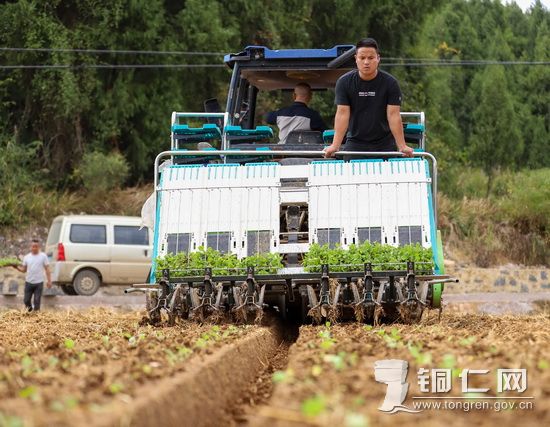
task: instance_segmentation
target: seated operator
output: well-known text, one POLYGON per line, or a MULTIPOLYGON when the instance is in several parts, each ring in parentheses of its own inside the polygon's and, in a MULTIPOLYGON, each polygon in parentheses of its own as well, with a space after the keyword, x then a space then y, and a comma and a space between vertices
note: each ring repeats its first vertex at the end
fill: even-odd
POLYGON ((318 112, 308 107, 308 103, 312 100, 312 91, 309 84, 302 82, 296 85, 293 94, 294 102, 291 106, 283 108, 273 112, 268 113, 266 120, 268 124, 277 125, 279 129, 279 143, 284 144, 290 132, 303 130, 306 131, 325 131, 327 127, 318 112))

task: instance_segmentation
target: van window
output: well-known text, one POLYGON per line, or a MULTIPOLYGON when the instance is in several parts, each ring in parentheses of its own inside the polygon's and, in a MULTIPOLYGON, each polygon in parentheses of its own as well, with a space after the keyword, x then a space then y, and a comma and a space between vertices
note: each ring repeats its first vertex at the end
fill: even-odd
POLYGON ((62 222, 60 221, 55 221, 57 222, 53 222, 51 226, 48 234, 47 241, 46 245, 48 246, 53 245, 59 242, 61 228, 62 222))
POLYGON ((70 241, 73 243, 106 244, 106 225, 76 224, 72 224, 70 232, 70 241))
POLYGON ((144 227, 140 231, 140 227, 136 226, 114 226, 114 243, 122 245, 143 245, 145 246, 149 244, 148 239, 148 229, 144 227))

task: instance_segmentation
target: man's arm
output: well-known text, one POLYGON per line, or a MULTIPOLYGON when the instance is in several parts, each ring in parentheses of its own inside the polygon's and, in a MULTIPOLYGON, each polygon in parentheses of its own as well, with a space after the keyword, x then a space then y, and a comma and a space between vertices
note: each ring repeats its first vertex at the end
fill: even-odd
POLYGON ((14 265, 13 267, 22 273, 26 273, 27 271, 27 265, 24 263, 20 265, 14 265))
POLYGON ((411 147, 407 146, 404 138, 403 125, 400 113, 400 105, 387 105, 387 117, 390 128, 393 135, 396 141, 397 147, 399 151, 403 153, 407 157, 413 157, 413 150, 411 147))
POLYGON ((338 105, 336 113, 335 118, 334 128, 335 132, 332 144, 325 149, 325 158, 332 157, 340 148, 342 144, 346 134, 349 124, 350 115, 351 109, 349 105, 338 105))

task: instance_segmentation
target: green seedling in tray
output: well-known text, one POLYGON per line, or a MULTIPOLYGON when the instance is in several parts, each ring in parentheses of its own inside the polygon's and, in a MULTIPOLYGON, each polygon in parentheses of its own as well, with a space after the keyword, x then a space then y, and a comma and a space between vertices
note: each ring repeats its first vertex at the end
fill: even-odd
POLYGON ((10 267, 19 265, 22 263, 16 258, 4 258, 0 259, 0 268, 6 267, 10 267))
POLYGON ((338 245, 331 249, 328 244, 322 246, 317 244, 312 244, 308 252, 304 255, 303 264, 306 271, 311 272, 319 272, 321 264, 328 264, 330 271, 336 272, 343 271, 362 271, 364 263, 369 263, 373 264, 373 270, 406 270, 406 262, 411 261, 422 264, 417 265, 415 269, 418 271, 426 271, 431 272, 433 265, 433 259, 432 250, 425 248, 418 244, 395 247, 387 244, 373 243, 367 241, 359 245, 350 245, 349 249, 344 249, 338 245))

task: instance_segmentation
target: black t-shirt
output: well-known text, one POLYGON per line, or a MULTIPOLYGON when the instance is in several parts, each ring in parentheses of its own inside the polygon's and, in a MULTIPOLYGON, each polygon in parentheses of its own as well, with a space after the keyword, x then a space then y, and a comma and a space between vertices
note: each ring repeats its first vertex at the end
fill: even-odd
POLYGON ((352 70, 339 78, 336 84, 335 105, 347 105, 351 107, 350 121, 347 134, 346 149, 355 148, 356 150, 365 149, 380 151, 392 151, 397 148, 387 120, 387 105, 401 105, 402 94, 397 80, 390 74, 380 70, 374 79, 367 81, 360 78, 358 70, 352 70))

